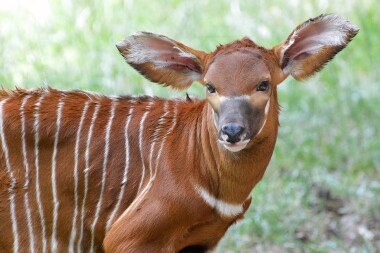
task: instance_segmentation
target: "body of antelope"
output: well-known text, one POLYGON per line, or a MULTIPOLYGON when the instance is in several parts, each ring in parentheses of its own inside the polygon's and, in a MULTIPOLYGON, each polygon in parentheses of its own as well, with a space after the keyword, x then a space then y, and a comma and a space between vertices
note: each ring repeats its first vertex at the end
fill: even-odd
POLYGON ((349 43, 359 30, 348 21, 336 15, 330 14, 311 19, 296 28, 284 43, 269 49, 262 48, 246 38, 221 46, 211 53, 195 50, 164 36, 148 33, 136 33, 116 45, 128 63, 150 80, 182 90, 195 81, 204 85, 207 93, 205 100, 168 100, 152 97, 107 97, 80 91, 60 91, 48 88, 30 90, 0 91, 0 252, 207 252, 213 250, 231 224, 242 218, 251 201, 250 192, 262 177, 271 158, 277 137, 279 109, 277 98, 277 87, 289 74, 298 79, 303 79, 315 73, 349 43))

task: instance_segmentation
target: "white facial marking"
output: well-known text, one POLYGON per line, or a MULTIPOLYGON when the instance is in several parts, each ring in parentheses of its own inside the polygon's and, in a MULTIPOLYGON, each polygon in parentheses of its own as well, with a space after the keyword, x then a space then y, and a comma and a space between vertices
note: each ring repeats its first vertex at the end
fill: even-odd
POLYGON ((201 197, 211 208, 216 210, 221 216, 228 217, 234 217, 242 213, 243 213, 243 206, 240 204, 231 204, 226 202, 222 200, 220 200, 211 195, 207 190, 202 187, 198 185, 194 186, 196 192, 201 196, 201 197))
POLYGON ((77 250, 78 252, 82 252, 82 244, 84 228, 85 208, 86 201, 88 190, 88 171, 90 167, 90 147, 92 136, 93 130, 95 123, 101 104, 97 103, 94 110, 90 125, 89 132, 87 138, 85 154, 85 160, 84 181, 84 193, 82 205, 81 210, 81 225, 80 234, 77 245, 77 250))
POLYGON ((247 95, 244 95, 240 96, 227 96, 229 97, 223 96, 219 96, 220 102, 222 103, 229 100, 249 100, 250 98, 251 97, 247 95))
POLYGON ((261 133, 264 128, 265 124, 266 124, 267 118, 269 112, 270 104, 270 98, 267 102, 265 109, 265 119, 260 129, 257 134, 258 135, 261 133))
POLYGON ((267 116, 269 111, 270 105, 270 99, 268 99, 268 100, 265 107, 265 115, 267 116))
POLYGON ((80 121, 76 136, 74 164, 74 203, 75 207, 74 210, 72 226, 69 245, 69 251, 70 253, 74 253, 75 252, 74 247, 74 242, 76 238, 76 227, 78 212, 78 169, 79 149, 79 145, 81 136, 81 132, 83 127, 83 123, 89 106, 89 101, 87 101, 84 106, 80 120, 80 121))
POLYGON ((36 188, 36 197, 38 208, 40 219, 42 231, 41 230, 42 236, 42 252, 45 253, 47 250, 46 227, 42 203, 41 198, 40 188, 39 181, 39 126, 40 114, 39 116, 40 111, 41 103, 43 99, 45 96, 45 94, 40 96, 35 105, 34 121, 35 143, 35 158, 36 188))
POLYGON ((213 119, 214 125, 216 129, 218 129, 215 115, 215 111, 212 109, 211 108, 213 119))
POLYGON ((24 194, 24 206, 26 213, 28 231, 29 241, 29 252, 34 253, 35 242, 34 239, 33 226, 31 216, 31 212, 29 202, 29 169, 29 165, 27 155, 25 131, 26 126, 25 125, 25 116, 24 112, 25 106, 28 100, 31 96, 29 95, 23 98, 21 107, 20 107, 21 129, 22 144, 23 158, 23 162, 25 170, 25 180, 24 189, 26 190, 24 194))
POLYGON ((56 253, 57 249, 57 242, 56 233, 58 217, 58 211, 60 203, 57 195, 56 176, 56 158, 57 154, 59 137, 61 120, 62 110, 64 103, 62 98, 61 98, 58 104, 57 111, 56 128, 54 144, 52 159, 52 170, 51 179, 52 183, 53 203, 54 203, 53 214, 52 236, 51 241, 51 251, 56 253))
POLYGON ((100 210, 102 204, 103 198, 106 182, 107 171, 108 159, 109 149, 110 139, 111 129, 114 117, 115 116, 116 102, 112 102, 111 111, 106 128, 105 144, 104 155, 102 170, 102 178, 101 189, 98 202, 97 204, 93 222, 91 226, 91 248, 90 252, 93 253, 94 251, 95 229, 97 222, 99 218, 100 210))
POLYGON ((114 209, 108 219, 106 227, 106 231, 108 231, 111 225, 114 218, 120 207, 125 191, 126 186, 127 184, 129 167, 130 165, 130 155, 129 148, 128 129, 129 125, 132 118, 134 108, 132 107, 131 107, 128 113, 128 117, 127 117, 124 130, 125 150, 125 165, 123 174, 122 183, 117 202, 114 209))
POLYGON ((226 141, 223 141, 219 140, 220 143, 228 150, 232 152, 237 152, 242 150, 246 147, 250 140, 249 139, 247 140, 242 141, 232 144, 226 141))
POLYGON ((16 180, 13 173, 10 162, 9 158, 9 154, 7 145, 4 132, 4 127, 3 116, 4 118, 3 106, 7 101, 9 99, 5 99, 0 102, 0 135, 2 144, 2 148, 4 152, 4 155, 6 163, 7 173, 10 179, 11 183, 8 190, 10 194, 10 199, 9 197, 10 205, 10 212, 12 224, 13 242, 13 252, 16 253, 19 251, 19 242, 16 211, 15 194, 14 190, 16 185, 16 180))

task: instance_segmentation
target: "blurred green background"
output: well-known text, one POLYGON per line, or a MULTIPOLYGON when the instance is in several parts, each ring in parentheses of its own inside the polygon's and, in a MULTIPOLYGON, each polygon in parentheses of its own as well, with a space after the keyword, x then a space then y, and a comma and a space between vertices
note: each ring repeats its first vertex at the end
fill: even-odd
MULTIPOLYGON (((135 31, 149 31, 166 35, 197 49, 212 51, 218 45, 248 36, 259 44, 269 48, 283 41, 298 24, 319 14, 333 12, 345 17, 360 27, 360 32, 350 45, 325 67, 323 71, 310 79, 301 83, 290 78, 279 87, 279 101, 282 106, 281 125, 274 155, 264 178, 253 191, 253 202, 244 220, 232 228, 218 247, 217 252, 263 252, 271 253, 294 252, 380 252, 380 15, 379 0, 361 0, 312 1, 294 0, 285 1, 265 0, 252 1, 226 0, 181 1, 117 0, 100 1, 78 0, 35 0, 31 1, 15 0, 10 1, 0 0, 0 83, 5 87, 39 87, 45 84, 61 89, 84 89, 106 94, 147 94, 168 97, 184 96, 184 92, 176 92, 144 80, 139 74, 126 64, 113 45, 135 31)), ((187 91, 191 95, 204 97, 204 90, 199 84, 195 84, 187 91)))

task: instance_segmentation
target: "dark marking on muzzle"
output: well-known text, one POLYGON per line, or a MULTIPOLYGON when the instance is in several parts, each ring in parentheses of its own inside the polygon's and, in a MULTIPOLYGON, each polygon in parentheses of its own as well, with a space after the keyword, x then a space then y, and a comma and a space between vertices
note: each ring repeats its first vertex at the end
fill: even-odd
POLYGON ((251 104, 248 97, 230 97, 221 102, 221 106, 218 114, 215 118, 219 134, 219 139, 222 141, 226 141, 230 143, 235 143, 249 139, 256 134, 259 130, 261 126, 262 113, 260 113, 260 110, 251 104))
POLYGON ((230 124, 223 125, 221 129, 222 133, 227 135, 228 137, 226 141, 231 143, 235 143, 239 141, 240 141, 239 135, 246 129, 244 127, 238 124, 234 123, 228 123, 230 124))

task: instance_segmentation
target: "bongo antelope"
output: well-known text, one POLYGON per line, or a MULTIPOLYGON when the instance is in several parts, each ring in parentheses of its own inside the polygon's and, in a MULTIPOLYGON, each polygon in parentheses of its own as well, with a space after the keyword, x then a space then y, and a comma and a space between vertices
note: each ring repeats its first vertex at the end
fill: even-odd
POLYGON ((251 202, 250 192, 263 176, 272 155, 278 131, 279 107, 277 97, 277 86, 290 75, 297 79, 305 79, 318 71, 351 41, 358 31, 357 27, 337 15, 327 14, 308 20, 296 28, 284 42, 270 49, 260 47, 247 37, 219 47, 211 53, 195 50, 165 36, 142 32, 130 36, 116 45, 126 61, 149 80, 177 89, 185 89, 195 81, 205 86, 206 99, 167 100, 155 97, 141 96, 108 97, 80 91, 61 91, 49 88, 29 90, 0 91, 0 252, 135 252, 208 252, 213 250, 228 228, 244 215, 251 202))

